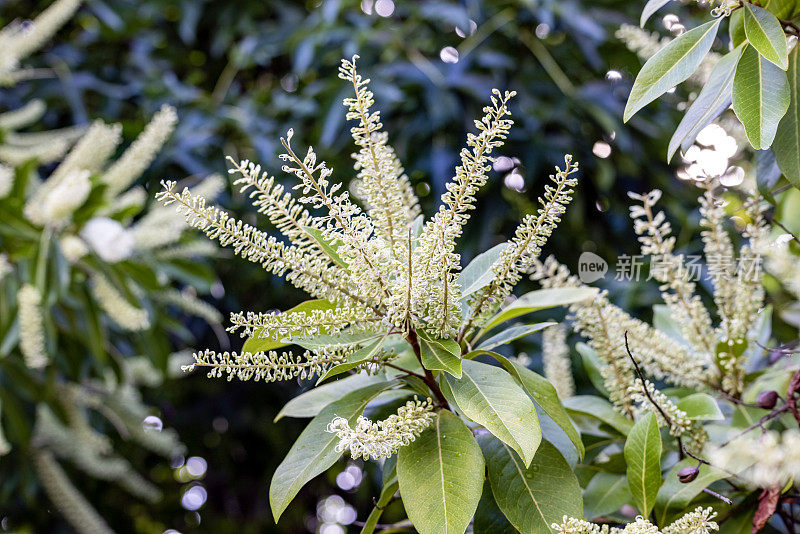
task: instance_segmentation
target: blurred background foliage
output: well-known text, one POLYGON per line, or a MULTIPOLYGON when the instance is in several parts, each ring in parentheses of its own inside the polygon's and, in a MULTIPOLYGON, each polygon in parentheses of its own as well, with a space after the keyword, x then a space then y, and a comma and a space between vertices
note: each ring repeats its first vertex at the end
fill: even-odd
MULTIPOLYGON (((681 115, 674 107, 683 97, 680 91, 656 102, 623 128, 620 120, 630 84, 641 63, 613 34, 620 24, 637 21, 643 3, 624 0, 374 0, 230 0, 86 0, 85 5, 32 64, 52 70, 52 76, 23 83, 2 92, 2 108, 12 109, 35 97, 45 99, 48 109, 42 129, 89 122, 95 118, 121 122, 128 142, 164 102, 178 108, 179 125, 169 144, 145 176, 150 191, 157 191, 159 180, 225 171, 224 155, 252 158, 277 175, 279 137, 294 127, 298 146, 310 143, 344 181, 352 175, 351 144, 341 100, 351 89, 336 76, 340 58, 360 54, 360 71, 370 77, 385 126, 429 214, 451 174, 466 135, 493 87, 518 91, 512 107, 516 125, 502 155, 519 159, 518 177, 504 180, 505 172, 494 172, 467 232, 469 239, 464 259, 505 239, 521 216, 532 210, 544 179, 568 152, 581 162, 581 181, 574 204, 546 249, 572 267, 583 250, 593 251, 613 264, 619 254, 635 254, 636 247, 628 216, 626 191, 665 190, 664 207, 683 236, 696 235, 696 190, 678 181, 664 161, 667 142, 681 115)), ((363 520, 375 485, 368 470, 354 489, 344 490, 363 476, 353 467, 337 481, 320 479, 308 486, 275 527, 268 508, 267 493, 271 474, 306 422, 273 419, 282 404, 297 392, 297 386, 210 381, 201 373, 148 392, 150 401, 160 406, 165 424, 177 429, 191 456, 202 457, 208 464, 201 481, 207 496, 195 513, 180 502, 193 477, 180 462, 152 467, 151 477, 161 482, 168 496, 147 514, 161 522, 144 521, 123 496, 91 482, 82 488, 118 532, 300 532, 351 520, 350 505, 363 520)), ((299 292, 240 259, 222 258, 215 266, 226 293, 214 303, 223 311, 285 309, 301 300, 299 292)), ((5 528, 40 532, 67 532, 56 514, 42 515, 42 504, 17 502, 0 508, 5 528)), ((656 287, 613 288, 615 302, 630 310, 648 310, 657 297, 656 287)), ((41 11, 50 2, 0 0, 0 26, 41 11)), ((219 336, 199 323, 193 326, 205 346, 238 348, 242 341, 219 336)), ((255 212, 231 189, 222 203, 254 224, 255 212)))

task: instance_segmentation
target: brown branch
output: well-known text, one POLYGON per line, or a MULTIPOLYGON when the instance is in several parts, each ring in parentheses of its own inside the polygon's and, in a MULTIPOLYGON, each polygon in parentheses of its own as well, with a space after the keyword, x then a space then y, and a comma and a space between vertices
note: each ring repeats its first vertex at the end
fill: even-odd
POLYGON ((417 335, 414 329, 410 328, 406 339, 412 347, 413 351, 424 371, 425 375, 421 377, 437 399, 437 405, 442 408, 448 408, 449 404, 430 370, 424 368, 421 358, 421 351, 417 335))

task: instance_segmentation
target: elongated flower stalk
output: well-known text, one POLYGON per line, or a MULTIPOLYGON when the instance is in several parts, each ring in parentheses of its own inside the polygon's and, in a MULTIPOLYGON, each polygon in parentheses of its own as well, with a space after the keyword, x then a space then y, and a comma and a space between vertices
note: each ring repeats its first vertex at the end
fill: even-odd
POLYGON ((150 326, 150 322, 148 316, 147 311, 136 307, 130 303, 126 297, 120 293, 106 277, 100 274, 95 274, 92 278, 92 292, 98 304, 105 312, 120 328, 133 331, 144 330, 150 326))
POLYGON ((336 434, 340 441, 336 447, 337 452, 349 451, 353 459, 363 458, 365 460, 387 458, 395 454, 401 446, 405 446, 414 441, 434 421, 433 404, 430 398, 425 401, 420 401, 415 397, 414 401, 409 401, 394 414, 383 420, 377 422, 373 422, 362 416, 358 417, 354 428, 350 426, 348 420, 342 417, 336 417, 328 424, 327 432, 336 434))
POLYGON ((34 452, 34 466, 49 498, 79 534, 113 534, 113 532, 103 519, 72 483, 51 453, 44 451, 34 452))
POLYGON ((545 376, 552 383, 561 399, 571 397, 574 393, 574 382, 571 369, 571 361, 569 357, 569 348, 567 344, 567 330, 564 324, 558 324, 544 329, 542 337, 542 356, 545 376))
POLYGON ((195 363, 182 367, 184 371, 191 371, 197 368, 208 368, 208 378, 227 376, 228 381, 232 380, 234 376, 243 381, 250 380, 269 382, 290 380, 296 378, 307 379, 322 375, 332 366, 343 362, 353 350, 330 349, 322 348, 314 351, 306 351, 301 357, 296 357, 290 351, 279 355, 276 351, 249 353, 226 352, 218 353, 208 350, 194 354, 195 363))
POLYGON ((45 336, 43 322, 43 314, 41 304, 41 295, 38 289, 31 285, 26 285, 19 289, 17 297, 19 312, 20 334, 20 349, 24 357, 25 364, 30 368, 35 369, 44 367, 48 362, 45 345, 45 336))
POLYGON ((38 50, 68 21, 80 5, 80 0, 56 0, 27 26, 14 23, 0 30, 0 86, 7 85, 12 85, 30 76, 31 72, 20 68, 20 62, 38 50))

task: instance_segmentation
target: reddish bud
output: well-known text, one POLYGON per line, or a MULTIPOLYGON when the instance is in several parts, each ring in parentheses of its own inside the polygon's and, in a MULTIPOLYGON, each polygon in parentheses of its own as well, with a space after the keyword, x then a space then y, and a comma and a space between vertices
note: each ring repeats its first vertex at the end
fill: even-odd
POLYGON ((757 400, 757 404, 760 408, 767 409, 771 409, 775 407, 778 397, 777 391, 772 390, 768 390, 763 392, 758 395, 757 400))
POLYGON ((694 466, 689 466, 680 470, 677 475, 681 483, 689 483, 696 479, 699 473, 699 468, 694 466))

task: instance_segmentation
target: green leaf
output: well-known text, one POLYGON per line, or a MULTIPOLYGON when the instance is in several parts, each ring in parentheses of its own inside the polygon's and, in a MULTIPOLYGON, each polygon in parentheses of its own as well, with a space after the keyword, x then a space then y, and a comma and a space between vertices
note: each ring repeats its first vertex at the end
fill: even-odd
POLYGON ((429 370, 438 370, 445 371, 458 378, 462 376, 462 368, 461 350, 459 344, 451 339, 436 339, 423 330, 418 330, 417 333, 420 347, 422 366, 429 370))
POLYGON ((691 30, 673 40, 646 62, 635 81, 624 112, 623 121, 627 122, 636 112, 666 92, 685 80, 695 72, 711 48, 717 33, 721 19, 716 19, 691 30))
POLYGON ((579 455, 582 459, 585 452, 581 438, 558 397, 555 387, 544 377, 517 363, 513 362, 504 356, 491 351, 489 355, 500 363, 506 371, 519 381, 534 401, 564 432, 573 444, 579 455))
POLYGON ((276 416, 274 423, 284 417, 306 418, 315 416, 327 405, 343 397, 346 393, 372 384, 385 382, 385 379, 379 376, 360 373, 314 388, 288 401, 276 416))
MULTIPOLYGON (((253 353, 272 350, 289 345, 291 343, 280 340, 273 339, 273 334, 270 332, 258 332, 246 340, 241 352, 249 352, 253 353)), ((314 299, 303 302, 283 313, 300 312, 298 311, 310 312, 314 310, 328 310, 333 309, 335 305, 324 299, 314 299)))
POLYGON ((480 289, 490 284, 494 279, 496 274, 490 269, 500 256, 503 251, 508 248, 509 243, 502 243, 476 256, 462 271, 458 279, 458 283, 461 289, 462 299, 480 289))
POLYGON ((531 464, 527 469, 513 449, 487 433, 479 435, 479 442, 484 453, 493 495, 498 506, 512 524, 523 534, 540 534, 552 532, 550 525, 562 522, 562 516, 583 517, 581 490, 577 478, 564 458, 553 445, 546 441, 542 442, 531 464))
POLYGON ((747 46, 739 61, 734 79, 733 92, 733 110, 745 128, 745 132, 751 145, 757 149, 766 149, 770 147, 775 136, 779 122, 788 109, 790 101, 790 88, 785 71, 765 59, 751 46, 747 46))
POLYGON ((660 9, 672 0, 648 0, 648 1, 644 8, 640 18, 640 27, 644 27, 644 26, 651 16, 660 9))
POLYGON ((498 313, 488 322, 474 339, 475 341, 484 333, 504 322, 522 315, 549 308, 567 305, 593 298, 597 293, 597 289, 586 287, 580 288, 551 288, 532 291, 523 295, 498 313))
POLYGON ((269 500, 273 515, 276 522, 294 497, 305 484, 334 465, 341 455, 335 448, 339 440, 336 435, 326 432, 327 426, 335 416, 346 417, 352 425, 360 414, 361 415, 367 404, 381 392, 387 389, 393 383, 376 383, 351 392, 339 400, 329 404, 307 425, 273 475, 269 492, 269 500))
POLYGON ((796 0, 764 0, 759 3, 759 5, 780 19, 789 20, 794 19, 799 12, 800 6, 796 0))
POLYGON ((383 344, 386 338, 383 337, 369 343, 349 356, 346 362, 337 365, 331 368, 318 379, 317 384, 319 384, 331 377, 344 373, 356 367, 373 358, 381 352, 383 344))
POLYGON ((326 347, 332 347, 336 346, 344 348, 348 346, 357 345, 373 340, 384 334, 377 333, 361 333, 355 334, 342 333, 335 335, 320 334, 313 336, 288 337, 281 340, 284 342, 294 344, 306 349, 311 350, 326 347))
POLYGON ((602 394, 606 397, 611 396, 605 385, 605 381, 600 370, 602 365, 595 350, 587 344, 583 342, 578 342, 575 347, 577 351, 581 356, 582 363, 592 385, 602 394))
POLYGON ((397 470, 401 493, 407 514, 416 529, 422 534, 463 534, 474 514, 481 496, 485 470, 483 455, 472 433, 457 416, 446 410, 441 410, 430 427, 408 445, 400 448, 398 453, 397 470))
POLYGON ((337 250, 342 244, 339 240, 333 241, 324 238, 322 231, 314 227, 304 226, 303 228, 306 232, 334 262, 345 269, 350 267, 338 253, 337 250))
POLYGON ((656 417, 652 412, 649 412, 635 424, 629 433, 624 446, 624 455, 627 465, 627 479, 633 499, 642 516, 648 517, 654 505, 661 483, 661 476, 660 463, 662 448, 661 438, 656 417))
POLYGON ((532 324, 516 326, 504 330, 481 343, 476 349, 490 351, 497 347, 511 342, 543 329, 558 324, 554 322, 544 322, 532 324))
POLYGON ((800 97, 800 50, 796 46, 789 55, 789 66, 787 75, 790 91, 790 104, 788 110, 779 123, 776 137, 772 149, 775 159, 780 170, 789 182, 796 188, 800 188, 800 102, 797 101, 800 97))
POLYGON ((744 27, 746 36, 751 45, 766 59, 784 70, 788 69, 788 52, 786 36, 778 19, 770 12, 749 2, 744 2, 742 6, 744 27))
POLYGON ((594 476, 584 490, 585 514, 589 519, 607 515, 617 511, 623 506, 632 501, 632 497, 626 476, 607 472, 600 472, 594 476))
POLYGON ((670 140, 667 157, 668 162, 680 146, 686 151, 700 132, 705 127, 730 106, 735 71, 744 47, 739 47, 721 58, 714 67, 705 86, 687 111, 670 140))
POLYGON ((519 453, 526 466, 530 465, 542 438, 539 422, 535 406, 511 375, 501 368, 471 360, 465 359, 462 363, 463 374, 461 380, 445 375, 458 407, 465 416, 484 427, 519 453))
POLYGON ((384 509, 389 503, 399 488, 399 483, 395 475, 388 480, 384 482, 382 490, 379 497, 360 532, 363 534, 372 534, 382 514, 384 509))
POLYGON ((628 418, 617 412, 607 400, 600 397, 586 395, 584 396, 575 396, 564 400, 563 403, 568 412, 573 412, 593 417, 611 426, 623 435, 627 435, 634 424, 628 418))
POLYGON ((687 458, 673 466, 665 478, 664 483, 659 490, 656 500, 656 517, 659 524, 666 524, 669 512, 674 511, 683 513, 691 500, 712 483, 727 476, 724 471, 704 464, 700 465, 698 477, 694 481, 684 484, 678 479, 677 474, 680 470, 688 466, 697 466, 697 460, 687 458))
MULTIPOLYGON (((778 139, 778 143, 774 143, 771 150, 762 150, 756 151, 756 183, 758 191, 769 203, 776 205, 777 203, 772 193, 782 177, 782 172, 778 166, 774 153, 779 142, 783 141, 783 134, 778 139)), ((790 104, 790 109, 781 121, 779 125, 779 132, 781 129, 781 125, 786 118, 792 112, 790 104)))
POLYGON ((747 38, 745 32, 743 20, 742 10, 740 9, 733 12, 729 18, 729 35, 733 47, 737 47, 746 42, 747 38))
POLYGON ((724 417, 715 399, 706 393, 695 393, 679 400, 676 405, 678 408, 686 413, 689 419, 696 420, 723 420, 724 417))
POLYGON ((473 534, 517 534, 518 532, 508 520, 496 504, 491 488, 489 480, 484 483, 483 491, 474 517, 473 526, 473 534))
POLYGON ((495 353, 489 354, 502 365, 504 369, 514 376, 537 404, 564 432, 575 446, 580 458, 583 458, 585 451, 583 443, 579 434, 561 403, 554 387, 547 379, 525 367, 509 360, 503 356, 495 353))

